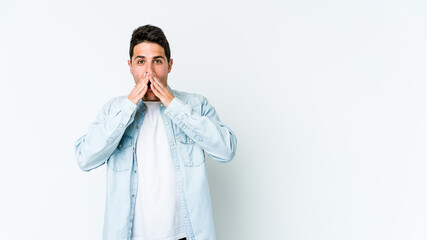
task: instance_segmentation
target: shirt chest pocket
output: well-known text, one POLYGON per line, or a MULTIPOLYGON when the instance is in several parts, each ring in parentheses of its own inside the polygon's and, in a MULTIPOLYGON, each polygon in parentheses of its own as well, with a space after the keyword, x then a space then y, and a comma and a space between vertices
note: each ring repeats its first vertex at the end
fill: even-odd
POLYGON ((107 165, 115 171, 118 172, 129 170, 133 159, 132 142, 132 138, 128 136, 123 136, 113 154, 111 155, 107 165))
POLYGON ((204 152, 201 147, 197 144, 189 137, 183 132, 180 132, 176 134, 176 138, 178 146, 178 153, 181 160, 184 166, 189 167, 196 167, 201 165, 205 160, 204 152))

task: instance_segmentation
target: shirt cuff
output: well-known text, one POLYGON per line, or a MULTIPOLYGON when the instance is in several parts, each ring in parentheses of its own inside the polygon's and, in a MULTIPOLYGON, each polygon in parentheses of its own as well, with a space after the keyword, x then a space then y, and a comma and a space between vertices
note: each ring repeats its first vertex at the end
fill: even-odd
POLYGON ((130 115, 133 113, 137 105, 135 104, 130 100, 126 97, 122 102, 121 104, 122 108, 123 112, 124 111, 130 115))
POLYGON ((165 113, 169 118, 174 119, 178 113, 179 113, 185 104, 180 100, 178 98, 174 97, 165 110, 165 113))

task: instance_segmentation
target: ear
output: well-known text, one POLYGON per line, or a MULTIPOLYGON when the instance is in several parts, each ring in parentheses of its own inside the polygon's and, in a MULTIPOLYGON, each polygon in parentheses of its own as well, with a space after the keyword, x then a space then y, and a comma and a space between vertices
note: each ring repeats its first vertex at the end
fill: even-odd
POLYGON ((132 74, 132 65, 130 60, 128 60, 128 65, 130 69, 130 73, 132 74))
POLYGON ((170 59, 168 67, 168 72, 169 74, 172 68, 173 63, 173 59, 170 59))

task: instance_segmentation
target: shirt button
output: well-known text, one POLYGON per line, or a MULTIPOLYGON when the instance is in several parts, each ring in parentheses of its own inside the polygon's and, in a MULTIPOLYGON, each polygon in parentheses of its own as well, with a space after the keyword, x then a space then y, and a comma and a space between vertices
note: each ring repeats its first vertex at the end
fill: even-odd
POLYGON ((119 144, 119 148, 123 147, 121 146, 123 145, 119 144))
POLYGON ((179 166, 177 164, 176 169, 179 169, 179 166))
POLYGON ((132 197, 134 197, 134 194, 132 194, 132 197))
POLYGON ((160 106, 163 106, 163 104, 160 104, 160 106))
POLYGON ((164 123, 167 125, 168 125, 168 122, 164 123))
POLYGON ((120 124, 120 128, 123 128, 123 124, 120 124))
POLYGON ((186 127, 184 124, 183 128, 185 129, 186 127))
POLYGON ((171 143, 171 146, 174 146, 174 143, 171 143))
POLYGON ((132 106, 130 106, 129 109, 132 110, 135 108, 132 106))
POLYGON ((186 218, 186 215, 184 215, 184 218, 186 218))
POLYGON ((139 126, 136 126, 136 129, 139 129, 139 126))
POLYGON ((138 171, 134 170, 134 174, 135 173, 138 171))
POLYGON ((192 142, 194 140, 190 139, 189 141, 192 142))

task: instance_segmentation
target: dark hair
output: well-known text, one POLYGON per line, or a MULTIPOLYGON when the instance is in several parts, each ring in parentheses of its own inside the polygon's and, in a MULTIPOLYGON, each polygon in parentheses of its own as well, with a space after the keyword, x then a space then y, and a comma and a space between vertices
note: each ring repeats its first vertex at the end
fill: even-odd
POLYGON ((131 62, 132 62, 133 52, 134 48, 136 45, 145 41, 156 43, 163 47, 166 56, 169 63, 170 57, 170 49, 169 44, 164 33, 163 32, 160 28, 149 24, 146 25, 142 26, 141 26, 134 30, 130 41, 130 46, 129 53, 131 62))

